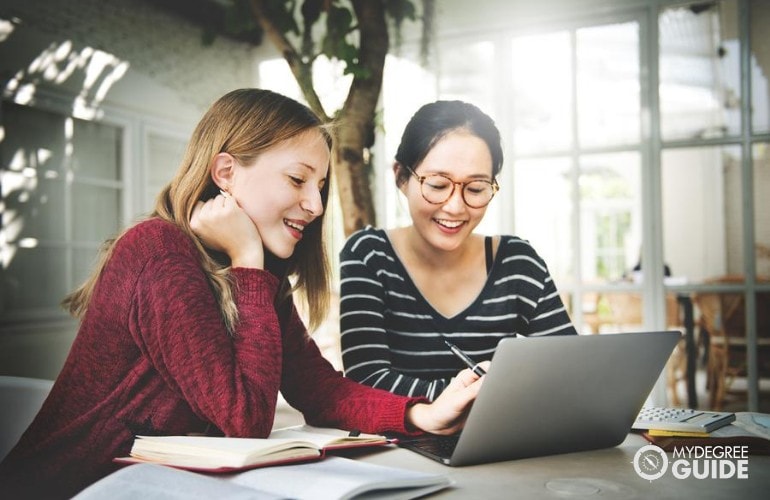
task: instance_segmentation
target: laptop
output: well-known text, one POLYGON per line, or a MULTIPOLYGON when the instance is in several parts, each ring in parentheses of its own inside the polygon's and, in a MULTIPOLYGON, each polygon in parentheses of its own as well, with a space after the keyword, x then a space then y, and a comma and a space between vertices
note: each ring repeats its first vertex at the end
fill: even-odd
POLYGON ((612 447, 623 442, 681 335, 675 331, 521 338, 505 338, 499 343, 482 387, 470 411, 464 428, 458 436, 437 436, 399 437, 399 445, 450 466, 460 466, 612 447))

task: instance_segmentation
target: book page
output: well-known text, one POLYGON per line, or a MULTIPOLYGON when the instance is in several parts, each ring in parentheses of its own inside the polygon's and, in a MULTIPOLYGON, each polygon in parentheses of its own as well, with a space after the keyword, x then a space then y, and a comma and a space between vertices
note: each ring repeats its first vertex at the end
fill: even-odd
POLYGON ((375 498, 412 498, 445 488, 451 484, 451 480, 445 475, 420 472, 368 463, 339 457, 328 457, 321 461, 296 465, 290 465, 266 469, 257 469, 229 476, 227 480, 239 485, 256 488, 262 491, 297 499, 327 500, 348 499, 369 491, 375 498))
POLYGON ((154 464, 138 464, 123 468, 105 477, 86 488, 73 498, 73 500, 101 500, 105 499, 116 500, 179 500, 219 498, 230 500, 275 500, 287 497, 230 483, 216 477, 203 475, 154 464))
POLYGON ((770 414, 751 412, 739 412, 735 414, 737 419, 733 422, 733 426, 737 427, 763 438, 770 440, 770 414))
POLYGON ((367 444, 387 443, 387 438, 379 435, 362 433, 356 436, 350 436, 348 431, 338 429, 314 427, 309 425, 301 425, 274 430, 270 435, 268 439, 292 439, 312 442, 320 448, 326 448, 343 447, 358 444, 362 445, 367 444))
POLYGON ((187 468, 195 468, 200 469, 235 468, 281 460, 320 456, 320 448, 313 443, 305 440, 299 441, 292 439, 270 439, 188 436, 137 436, 131 451, 131 458, 187 468))

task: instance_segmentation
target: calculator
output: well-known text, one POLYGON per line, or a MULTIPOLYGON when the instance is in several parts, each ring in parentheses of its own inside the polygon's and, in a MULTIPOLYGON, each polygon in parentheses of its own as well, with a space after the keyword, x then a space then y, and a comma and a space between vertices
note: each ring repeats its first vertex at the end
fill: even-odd
POLYGON ((735 414, 730 412, 706 411, 680 408, 646 407, 641 409, 631 429, 642 430, 647 430, 651 429, 672 431, 695 432, 709 432, 729 424, 735 420, 735 414))

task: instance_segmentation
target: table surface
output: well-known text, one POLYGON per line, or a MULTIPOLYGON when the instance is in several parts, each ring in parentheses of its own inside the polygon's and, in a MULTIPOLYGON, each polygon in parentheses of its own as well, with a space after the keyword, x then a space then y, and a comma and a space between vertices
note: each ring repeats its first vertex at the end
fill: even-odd
MULTIPOLYGON (((505 498, 549 498, 676 499, 690 498, 707 499, 766 499, 770 493, 770 456, 749 455, 748 460, 748 479, 676 478, 670 470, 657 480, 650 481, 637 476, 632 463, 636 452, 648 443, 640 436, 631 433, 620 446, 605 449, 463 467, 449 467, 404 449, 394 448, 375 450, 361 450, 345 456, 371 463, 450 475, 454 483, 453 487, 434 494, 429 498, 482 498, 486 499, 505 498)), ((669 463, 675 460, 669 452, 669 463)))
MULTIPOLYGON (((629 434, 623 443, 612 448, 471 466, 449 467, 407 450, 391 446, 386 449, 364 449, 346 453, 344 456, 372 463, 428 472, 448 474, 454 482, 454 486, 429 496, 429 498, 486 499, 534 498, 575 499, 684 499, 695 498, 699 500, 739 498, 745 500, 770 498, 770 456, 752 455, 748 456, 748 479, 698 479, 694 478, 678 479, 669 471, 661 478, 651 481, 639 477, 634 469, 633 462, 636 451, 649 443, 638 434, 629 434)), ((275 428, 304 424, 302 414, 285 404, 277 406, 275 428)), ((676 459, 668 452, 669 464, 676 459)))

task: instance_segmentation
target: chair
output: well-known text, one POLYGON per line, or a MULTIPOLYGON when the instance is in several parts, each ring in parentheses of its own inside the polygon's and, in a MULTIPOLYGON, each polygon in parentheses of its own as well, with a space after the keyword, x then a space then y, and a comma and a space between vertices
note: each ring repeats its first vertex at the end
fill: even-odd
POLYGON ((0 462, 4 458, 17 442, 40 409, 52 386, 54 381, 31 378, 8 376, 0 376, 0 422, 0 462))
MULTIPOLYGON (((620 331, 627 330, 641 329, 643 325, 642 295, 638 292, 613 292, 603 294, 602 299, 606 305, 603 309, 602 323, 620 331)), ((684 337, 676 346, 666 366, 667 391, 672 405, 676 407, 681 406, 678 390, 679 382, 687 382, 687 368, 686 341, 684 337)), ((685 327, 680 312, 680 305, 677 295, 669 292, 666 296, 666 328, 681 329, 685 327)))
MULTIPOLYGON (((693 301, 700 312, 700 317, 697 323, 703 337, 707 338, 707 387, 709 391, 710 407, 715 410, 722 410, 725 398, 735 378, 747 376, 746 333, 745 302, 743 293, 701 292, 693 295, 693 301)), ((770 377, 770 292, 761 292, 756 294, 757 300, 756 304, 758 371, 760 377, 770 377)), ((744 279, 739 276, 726 276, 708 281, 708 283, 740 283, 744 279)))

